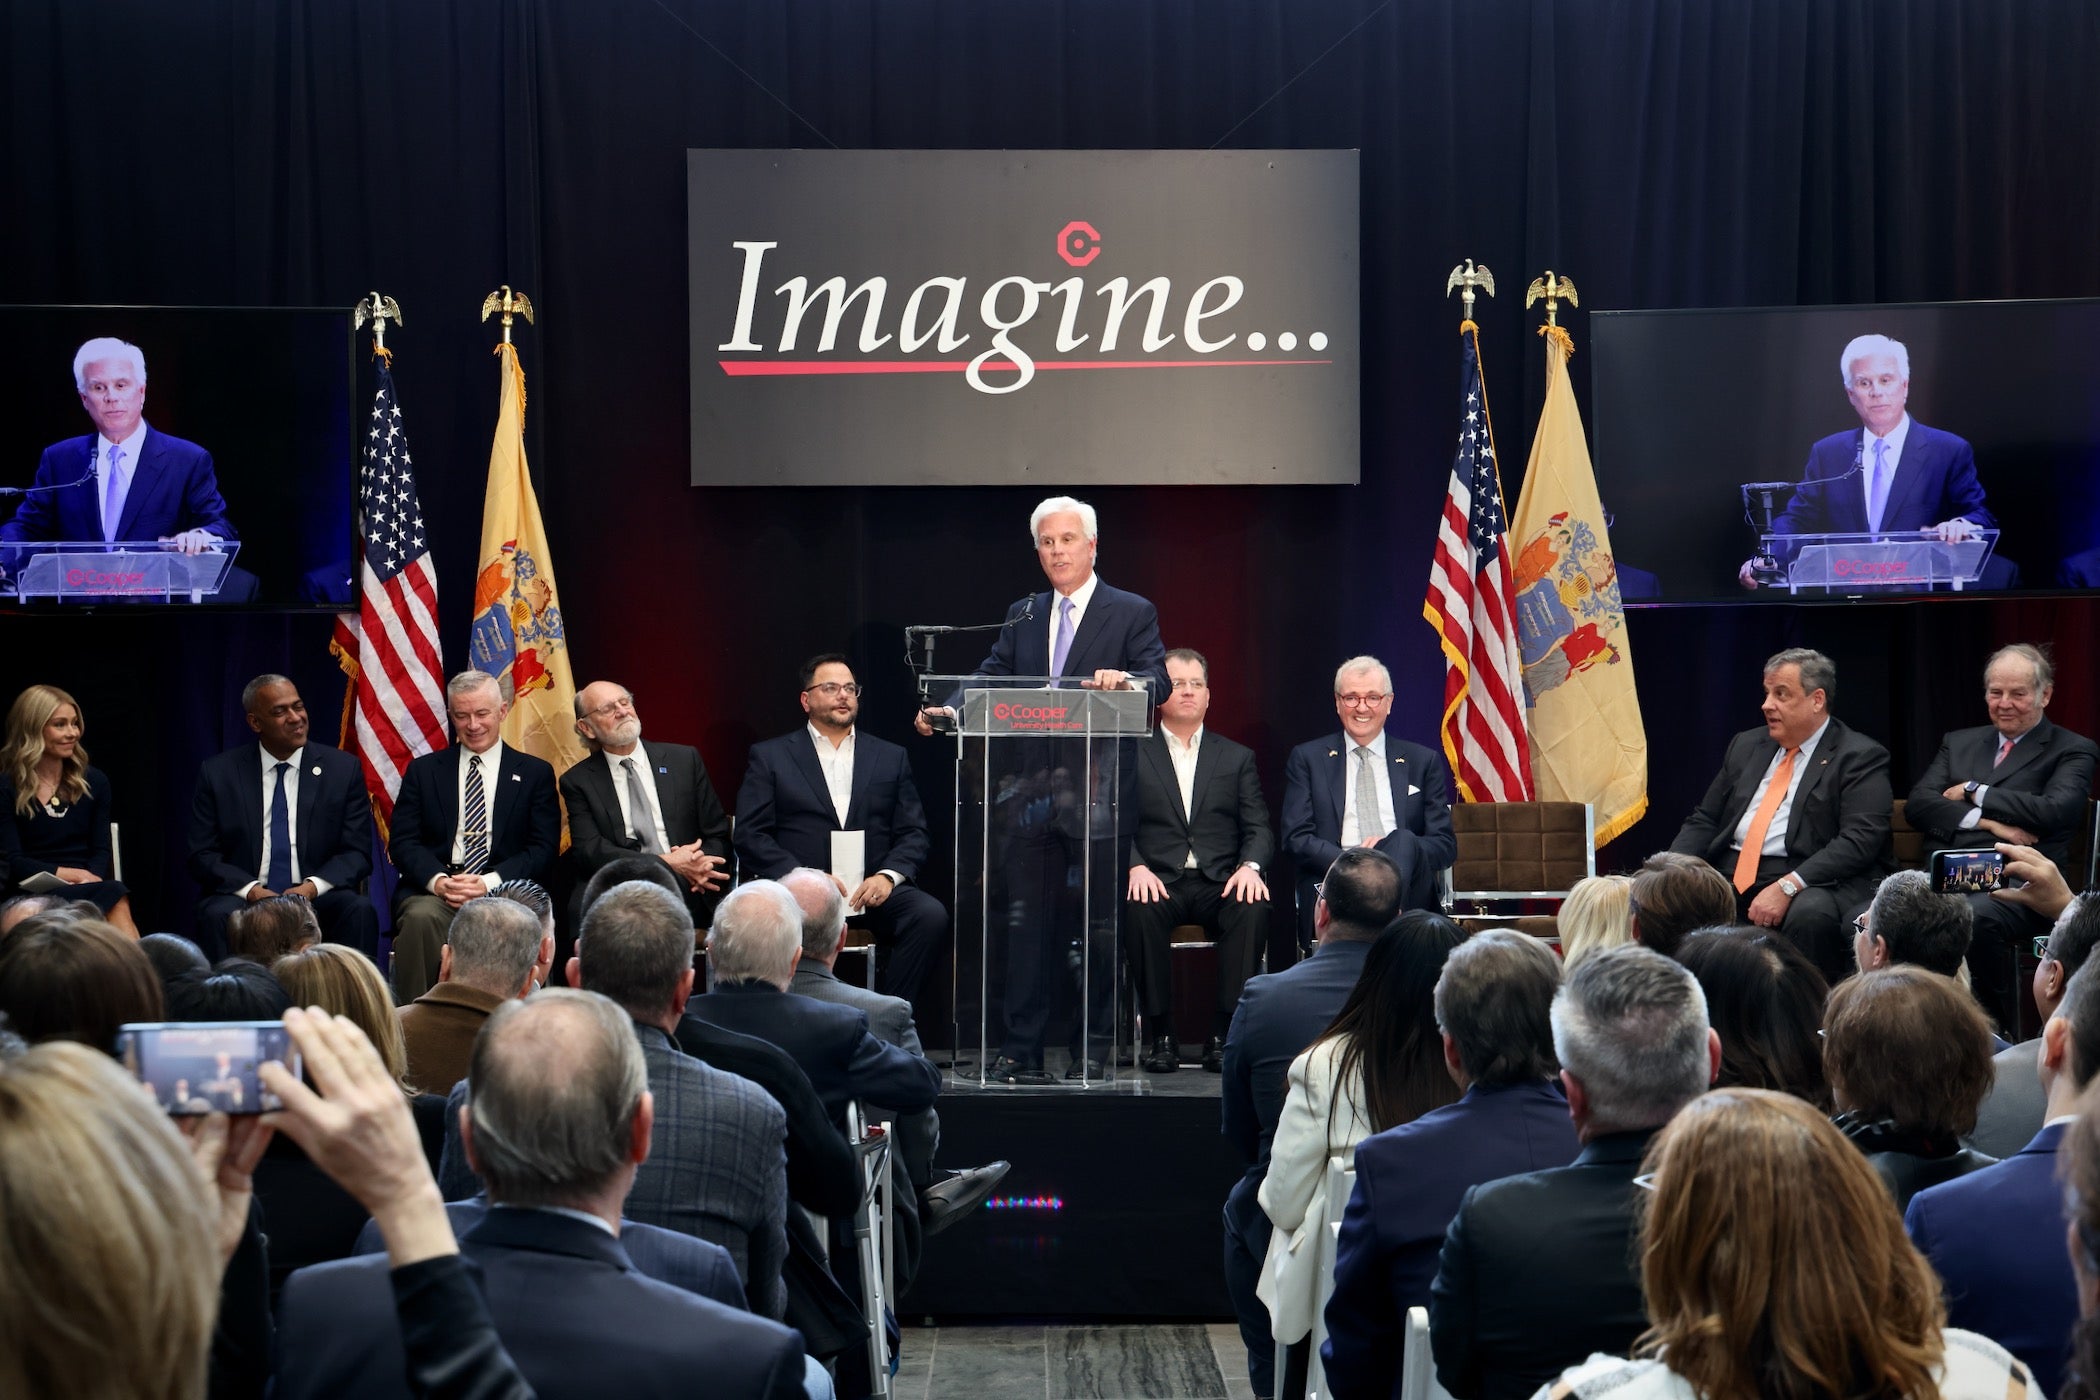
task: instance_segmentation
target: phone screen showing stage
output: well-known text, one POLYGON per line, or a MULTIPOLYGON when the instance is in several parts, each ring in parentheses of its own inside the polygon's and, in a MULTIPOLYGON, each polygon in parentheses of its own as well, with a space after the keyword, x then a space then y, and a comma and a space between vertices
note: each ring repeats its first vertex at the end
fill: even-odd
POLYGON ((148 1087, 165 1110, 174 1115, 198 1115, 216 1111, 240 1116, 281 1109, 282 1101, 263 1086, 258 1072, 262 1062, 277 1061, 296 1077, 301 1071, 301 1062, 280 1022, 232 1022, 228 1023, 137 1023, 119 1028, 118 1057, 148 1087))
POLYGON ((1935 852, 1931 856, 1931 880, 1934 893, 1970 893, 1994 891, 2004 884, 2004 857, 1997 852, 1988 850, 1952 850, 1935 852))

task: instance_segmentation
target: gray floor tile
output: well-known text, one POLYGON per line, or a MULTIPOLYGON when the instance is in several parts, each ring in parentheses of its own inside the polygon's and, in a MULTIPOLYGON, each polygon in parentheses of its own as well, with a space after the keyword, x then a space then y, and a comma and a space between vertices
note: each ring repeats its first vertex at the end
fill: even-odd
POLYGON ((1195 1325, 1052 1328, 1048 1338, 1049 1400, 1224 1400, 1226 1390, 1219 1365, 1205 1328, 1195 1325))
POLYGON ((1032 1400, 1045 1394, 1047 1376, 1043 1327, 957 1327, 940 1329, 924 1394, 926 1400, 1032 1400))

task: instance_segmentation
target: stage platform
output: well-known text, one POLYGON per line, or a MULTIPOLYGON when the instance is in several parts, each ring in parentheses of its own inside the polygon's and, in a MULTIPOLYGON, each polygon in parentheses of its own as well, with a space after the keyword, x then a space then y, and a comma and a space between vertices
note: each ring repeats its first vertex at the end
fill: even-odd
MULTIPOLYGON (((1089 1087, 980 1086, 951 1072, 939 1104, 942 1138, 938 1162, 947 1167, 1007 1159, 1013 1168, 986 1209, 927 1241, 920 1272, 897 1311, 912 1322, 976 1318, 1219 1318, 1232 1316, 1223 1278, 1221 1210, 1227 1193, 1244 1168, 1219 1131, 1220 1077, 1190 1065, 1173 1075, 1151 1076, 1126 1066, 1114 1080, 1089 1087)), ((1064 1059, 1053 1051, 1046 1066, 1061 1074, 1064 1059)))

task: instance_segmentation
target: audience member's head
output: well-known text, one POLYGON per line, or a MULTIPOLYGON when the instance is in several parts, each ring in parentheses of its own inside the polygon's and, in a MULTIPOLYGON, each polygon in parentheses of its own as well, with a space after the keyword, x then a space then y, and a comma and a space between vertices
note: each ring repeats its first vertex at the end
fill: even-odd
POLYGON ((1866 972, 1893 965, 1914 964, 1951 978, 1959 974, 1971 939, 1972 914, 1966 899, 1958 894, 1932 892, 1929 876, 1920 870, 1897 871, 1883 879, 1864 917, 1864 926, 1855 932, 1855 963, 1866 972))
POLYGON ((33 1043, 59 1039, 75 1041, 112 1054, 120 1025, 164 1020, 162 983, 135 940, 106 923, 39 916, 24 923, 0 944, 0 1008, 17 1034, 33 1043))
POLYGON ((692 919, 683 899, 650 880, 635 880, 611 887, 589 904, 579 931, 576 953, 567 968, 570 985, 609 997, 634 1020, 669 1031, 675 1028, 690 994, 694 975, 692 919))
POLYGON ((1321 885, 1314 917, 1318 939, 1371 941, 1382 933, 1399 911, 1403 890, 1398 868, 1382 853, 1362 846, 1344 850, 1330 866, 1321 885))
POLYGON ((1697 928, 1732 925, 1737 915, 1736 893, 1727 879, 1703 859, 1675 852, 1662 852, 1648 858, 1632 880, 1629 897, 1629 917, 1633 940, 1665 956, 1674 957, 1684 937, 1697 928))
POLYGON ((1814 962, 1786 937, 1753 927, 1697 930, 1680 944, 1676 957, 1697 978, 1706 999, 1710 1022, 1721 1042, 1721 1064, 1716 1086, 1768 1089, 1791 1093, 1827 1112, 1832 1104, 1823 1066, 1822 1024, 1829 986, 1814 962))
POLYGON ((360 951, 342 944, 318 943, 279 959, 270 969, 285 990, 291 1004, 306 1008, 317 1007, 355 1023, 377 1050, 390 1076, 398 1082, 405 1081, 407 1059, 404 1034, 388 988, 373 962, 360 951))
POLYGON ((526 1000, 507 1002, 493 1012, 476 1039, 470 1064, 468 1106, 461 1119, 462 1145, 494 1204, 568 1208, 617 1214, 636 1166, 648 1155, 652 1116, 643 1055, 628 1014, 608 998, 585 991, 554 989, 526 1000))
POLYGON ((1628 943, 1631 939, 1629 912, 1631 878, 1623 875, 1587 876, 1571 889, 1561 907, 1556 921, 1561 948, 1564 974, 1573 972, 1585 958, 1595 953, 1628 943))
POLYGON ((794 898, 802 914, 802 946, 805 959, 828 966, 834 962, 846 930, 847 914, 844 898, 830 874, 807 867, 795 867, 782 877, 781 882, 794 898))
POLYGON ((228 957, 205 972, 189 972, 171 980, 165 988, 167 1015, 169 1021, 207 1022, 276 1021, 295 1002, 271 970, 248 960, 228 957))
POLYGON ((2064 996, 2068 982, 2084 965, 2096 942, 2100 942, 2100 897, 2076 897, 2058 916, 2047 939, 2046 950, 2039 958, 2032 982, 2032 990, 2037 1009, 2045 1022, 2051 1016, 2064 996))
POLYGON ((245 904, 230 915, 226 927, 230 955, 267 966, 284 956, 321 941, 322 931, 311 904, 301 895, 279 894, 245 904))
POLYGON ((2064 1212, 2068 1221, 2067 1246, 2076 1279, 2080 1317, 2070 1341, 2071 1361, 2058 1400, 2100 1400, 2100 1085, 2091 1085, 2077 1101, 2075 1121, 2066 1128, 2062 1141, 2064 1192, 2064 1212))
POLYGON ((198 1400, 206 1394, 208 1349, 220 1300, 221 1261, 214 1244, 219 1209, 182 1138, 153 1101, 113 1060, 77 1045, 50 1042, 0 1060, 0 1199, 6 1202, 7 1228, 0 1232, 0 1394, 11 1396, 134 1397, 198 1400))
POLYGON ((1433 1004, 1436 985, 1450 954, 1466 939, 1462 928, 1441 914, 1413 910, 1400 916, 1372 943, 1350 995, 1322 1037, 1347 1037, 1337 1059, 1329 1108, 1330 1122, 1343 1104, 1345 1086, 1360 1079, 1372 1132, 1383 1131, 1457 1099, 1459 1090, 1447 1068, 1433 1004))
POLYGON ((1435 1020, 1443 1036, 1446 1065, 1464 1087, 1501 1087, 1549 1077, 1557 1072, 1549 1012, 1559 984, 1559 962, 1542 941, 1511 930, 1496 929, 1476 934, 1451 952, 1434 988, 1435 1020))
POLYGON ((1672 959, 1636 945, 1597 952, 1567 975, 1551 1005, 1552 1039, 1579 1138, 1586 1142, 1597 1136, 1657 1128, 1668 1121, 1685 1103, 1708 1089, 1718 1065, 1719 1042, 1709 1026, 1705 997, 1691 973, 1672 959))
POLYGON ((187 972, 208 970, 210 963, 200 948, 190 940, 170 933, 154 933, 138 939, 139 950, 145 954, 163 984, 187 972))
POLYGON ((26 817, 38 802, 36 765, 50 753, 59 755, 60 777, 53 799, 72 804, 87 796, 86 772, 90 762, 84 744, 84 713, 71 695, 55 686, 33 683, 16 696, 6 716, 4 737, 0 737, 0 774, 13 783, 15 813, 26 817))
MULTIPOLYGON (((630 855, 616 858, 598 869, 586 884, 582 905, 585 915, 604 893, 621 884, 637 881, 652 883, 683 900, 685 892, 683 883, 664 861, 654 856, 630 855)), ((690 936, 692 924, 688 914, 688 931, 690 936)))
POLYGON ((461 984, 497 997, 516 998, 530 991, 542 957, 548 936, 527 905, 493 894, 468 901, 459 907, 447 932, 447 942, 441 953, 440 979, 461 984))
POLYGON ((1753 1400, 1757 1397, 1934 1396, 1944 1316, 1937 1277, 1907 1239, 1892 1197, 1864 1156, 1817 1110, 1790 1094, 1726 1087, 1693 1099, 1657 1136, 1645 1161, 1655 1187, 1642 1224, 1639 1249, 1650 1328, 1638 1344, 1688 1383, 1688 1392, 1718 1400, 1753 1400))
POLYGON ((2049 1100, 2048 1117, 2072 1111, 2071 1105, 2100 1071, 2100 971, 2081 971, 2072 981, 2045 1026, 2037 1061, 2041 1080, 2049 1100))
POLYGON ((55 894, 25 894, 13 895, 0 903, 0 937, 5 937, 24 921, 52 909, 63 907, 69 903, 63 896, 55 894))
POLYGON ((1994 1084, 1993 1043, 1988 1021, 1972 997, 1950 978, 1914 965, 1900 965, 1848 978, 1831 991, 1825 1014, 1824 1062, 1836 1109, 1862 1122, 1891 1124, 1899 1131, 1922 1134, 1936 1142, 1949 1142, 1974 1130, 1980 1105, 1994 1084))
POLYGON ((531 911, 540 924, 543 933, 551 939, 555 934, 555 909, 552 895, 541 885, 532 879, 520 878, 501 882, 489 893, 495 898, 506 899, 524 906, 531 911))
POLYGON ((707 943, 716 983, 763 982, 786 990, 802 950, 803 913, 793 894, 777 881, 756 879, 731 890, 719 904, 707 943))

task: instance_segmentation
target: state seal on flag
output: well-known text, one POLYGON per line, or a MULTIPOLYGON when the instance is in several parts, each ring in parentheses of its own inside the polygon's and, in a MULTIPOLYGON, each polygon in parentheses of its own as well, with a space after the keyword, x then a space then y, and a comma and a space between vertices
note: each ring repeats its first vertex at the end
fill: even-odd
POLYGON ((508 674, 516 698, 552 685, 549 664, 554 653, 565 647, 565 632, 557 598, 529 551, 508 540, 477 578, 471 650, 475 667, 500 678, 508 674))
POLYGON ((1515 620, 1527 705, 1535 705, 1538 697, 1596 665, 1618 664, 1624 656, 1618 644, 1624 623, 1614 561, 1589 523, 1559 512, 1518 551, 1514 562, 1515 620))

